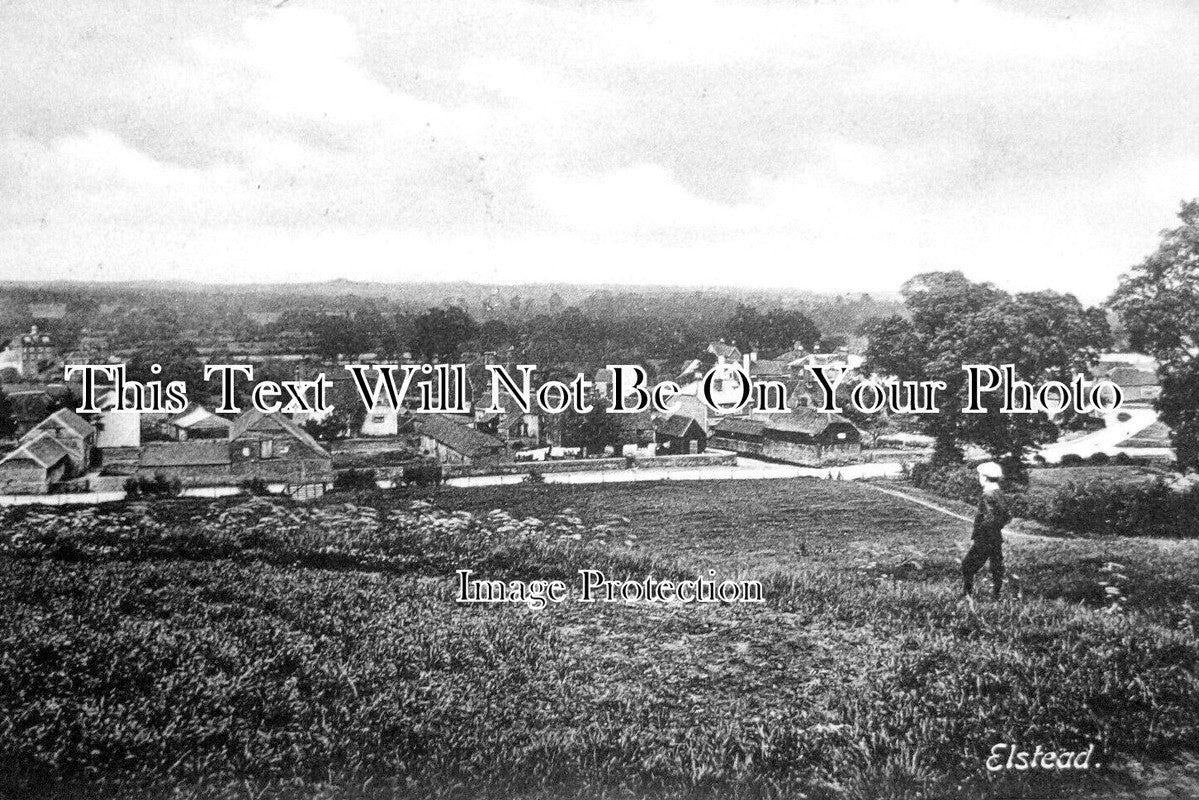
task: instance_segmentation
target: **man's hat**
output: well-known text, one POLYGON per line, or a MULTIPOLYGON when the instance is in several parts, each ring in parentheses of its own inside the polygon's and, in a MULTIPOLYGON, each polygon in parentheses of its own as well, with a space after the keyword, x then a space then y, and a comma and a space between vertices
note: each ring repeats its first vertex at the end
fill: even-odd
POLYGON ((989 480, 1000 481, 1003 477, 1003 469, 999 464, 993 461, 989 461, 981 464, 977 467, 977 471, 981 476, 989 480))

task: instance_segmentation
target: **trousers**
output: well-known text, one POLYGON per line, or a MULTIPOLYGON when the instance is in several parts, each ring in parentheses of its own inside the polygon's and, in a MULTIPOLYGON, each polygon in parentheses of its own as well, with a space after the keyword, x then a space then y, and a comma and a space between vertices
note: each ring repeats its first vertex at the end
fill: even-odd
POLYGON ((993 594, 997 599, 1000 595, 1004 574, 1004 566, 1002 550, 1002 540, 980 540, 975 540, 963 560, 961 565, 964 594, 969 595, 973 592, 973 580, 976 573, 989 561, 993 587, 993 594))

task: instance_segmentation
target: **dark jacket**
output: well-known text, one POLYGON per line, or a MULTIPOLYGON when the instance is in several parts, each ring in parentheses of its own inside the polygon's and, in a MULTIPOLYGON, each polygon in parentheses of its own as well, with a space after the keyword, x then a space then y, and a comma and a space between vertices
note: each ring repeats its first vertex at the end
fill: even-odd
POLYGON ((973 529, 973 539, 977 541, 997 542, 1002 541, 1002 531, 1004 527, 1011 519, 1006 498, 1000 490, 983 494, 980 499, 973 529))

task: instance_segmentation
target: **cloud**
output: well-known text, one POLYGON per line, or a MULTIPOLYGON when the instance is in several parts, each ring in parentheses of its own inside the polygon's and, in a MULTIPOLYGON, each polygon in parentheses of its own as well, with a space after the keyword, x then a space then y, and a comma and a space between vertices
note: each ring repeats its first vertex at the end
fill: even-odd
POLYGON ((168 259, 206 266, 204 274, 246 277, 277 269, 298 279, 392 274, 401 247, 407 274, 518 281, 558 278, 563 262, 619 259, 608 271, 634 280, 697 281, 735 260, 739 279, 797 284, 825 280, 823 270, 844 283, 887 289, 922 268, 960 268, 1028 287, 1054 280, 1099 298, 1169 223, 1181 197, 1198 194, 1193 158, 1199 47, 1199 7, 1167 0, 1135 4, 1014 0, 790 2, 714 0, 565 4, 511 0, 415 0, 395 5, 307 0, 278 8, 229 0, 136 9, 83 0, 68 5, 7 4, 0 13, 0 185, 0 274, 23 274, 30 262, 108 264, 108 274, 143 276, 168 259))

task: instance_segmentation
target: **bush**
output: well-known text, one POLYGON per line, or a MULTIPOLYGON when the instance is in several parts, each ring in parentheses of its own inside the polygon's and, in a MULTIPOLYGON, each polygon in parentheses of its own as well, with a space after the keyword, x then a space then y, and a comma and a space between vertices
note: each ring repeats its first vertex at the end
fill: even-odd
MULTIPOLYGON (((1005 483, 1013 515, 1035 520, 1079 533, 1186 538, 1199 536, 1199 485, 1180 492, 1161 479, 1146 483, 1124 483, 1100 479, 1085 481, 1070 481, 1054 488, 1029 491, 1015 483, 1005 483)), ((937 466, 924 462, 912 466, 909 480, 918 488, 955 500, 976 503, 982 491, 973 468, 966 466, 937 466)))
POLYGON ((424 486, 440 485, 444 479, 442 467, 438 464, 432 463, 407 465, 403 469, 401 479, 403 483, 424 486))
POLYGON ((1101 452, 1096 452, 1090 456, 1089 461, 1090 464, 1100 466, 1108 464, 1111 460, 1107 453, 1101 452))
POLYGON ((354 490, 377 489, 376 474, 373 469, 348 469, 337 473, 332 487, 336 490, 354 490))
POLYGON ((260 477, 253 477, 242 481, 238 486, 244 493, 256 496, 265 496, 271 494, 266 481, 260 477))
POLYGON ((937 465, 927 462, 921 462, 914 465, 911 470, 911 482, 918 488, 952 499, 959 500, 972 504, 977 503, 982 493, 982 489, 975 468, 963 465, 937 465))
POLYGON ((124 486, 128 498, 151 497, 165 497, 178 496, 182 491, 182 481, 178 478, 169 478, 161 473, 157 473, 151 478, 140 476, 126 480, 124 486))
POLYGON ((1069 453, 1062 456, 1060 460, 1060 465, 1066 467, 1081 466, 1085 464, 1085 461, 1082 456, 1074 453, 1069 453))
POLYGON ((544 484, 546 481, 544 474, 540 471, 533 469, 522 478, 522 483, 535 484, 544 484))
POLYGON ((1125 452, 1122 451, 1117 453, 1113 460, 1113 463, 1120 466, 1130 466, 1134 464, 1134 459, 1125 452))

